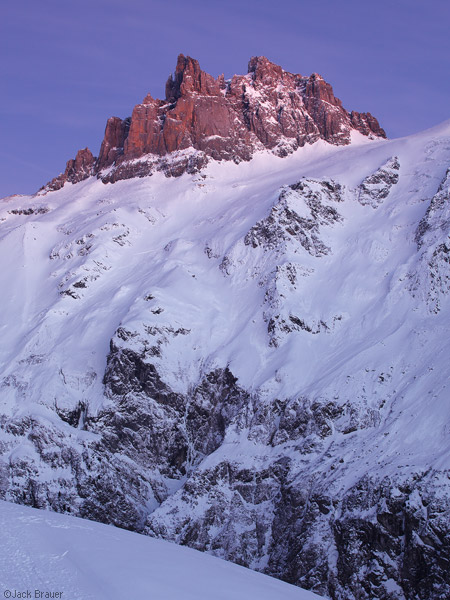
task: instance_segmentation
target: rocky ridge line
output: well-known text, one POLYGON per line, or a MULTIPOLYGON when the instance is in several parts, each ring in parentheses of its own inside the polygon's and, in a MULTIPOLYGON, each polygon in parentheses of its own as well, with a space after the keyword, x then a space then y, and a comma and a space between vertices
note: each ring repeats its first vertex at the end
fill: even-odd
POLYGON ((149 94, 133 110, 132 116, 122 120, 118 116, 108 119, 98 158, 94 157, 88 148, 79 151, 75 159, 69 160, 65 171, 42 188, 45 192, 60 189, 67 182, 75 183, 95 175, 105 183, 149 175, 156 170, 162 170, 168 176, 178 176, 186 172, 196 172, 206 164, 208 159, 241 161, 250 160, 255 151, 267 149, 280 156, 285 156, 300 147, 322 139, 334 145, 345 145, 350 143, 352 131, 356 130, 367 136, 386 137, 377 120, 369 113, 347 112, 333 93, 332 87, 316 72, 309 77, 287 72, 264 57, 252 57, 249 63, 247 75, 235 75, 228 81, 222 75, 215 79, 201 69, 198 60, 179 54, 175 74, 168 78, 164 100, 155 99, 149 94))

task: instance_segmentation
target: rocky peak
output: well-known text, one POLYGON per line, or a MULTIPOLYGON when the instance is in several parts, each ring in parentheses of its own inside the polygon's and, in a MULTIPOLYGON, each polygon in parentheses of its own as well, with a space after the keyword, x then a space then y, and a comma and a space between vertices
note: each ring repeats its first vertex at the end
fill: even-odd
POLYGON ((80 175, 82 171, 86 174, 88 174, 94 165, 95 159, 90 150, 87 147, 83 149, 78 151, 75 160, 71 161, 72 160, 68 161, 66 170, 69 180, 76 184, 77 175, 80 175))
POLYGON ((67 162, 65 172, 56 177, 43 188, 47 191, 55 191, 63 187, 67 181, 74 184, 86 179, 94 174, 94 170, 96 163, 96 159, 87 147, 77 152, 75 159, 71 159, 67 162))
POLYGON ((199 62, 191 57, 180 54, 178 57, 174 78, 171 74, 166 84, 166 101, 170 103, 176 102, 178 98, 187 96, 194 93, 205 95, 218 95, 220 91, 219 83, 212 76, 201 70, 199 62))
POLYGON ((332 86, 325 81, 319 74, 313 73, 308 79, 306 84, 305 95, 308 99, 314 98, 315 99, 324 101, 335 106, 342 106, 341 101, 334 96, 332 86))
MULTIPOLYGON (((111 165, 118 156, 118 152, 123 151, 124 144, 129 132, 131 119, 127 119, 123 120, 117 117, 112 117, 107 120, 104 138, 101 145, 99 156, 97 162, 97 167, 100 171, 111 165)), ((149 94, 144 101, 145 104, 150 95, 149 94)))
POLYGON ((386 137, 377 120, 369 113, 347 112, 334 94, 331 86, 317 72, 308 77, 287 72, 263 56, 252 57, 248 63, 248 75, 236 75, 226 84, 223 75, 215 78, 202 70, 196 59, 179 54, 174 74, 169 77, 166 86, 165 100, 154 99, 149 93, 133 110, 132 116, 126 119, 113 117, 108 120, 98 159, 94 158, 84 150, 74 161, 69 161, 66 172, 48 184, 46 189, 58 189, 67 181, 74 183, 94 174, 106 183, 128 178, 147 176, 157 169, 162 170, 168 175, 177 175, 202 168, 210 158, 217 160, 249 161, 254 153, 265 148, 283 157, 306 144, 311 144, 321 139, 336 145, 350 144, 352 130, 356 130, 367 136, 386 137), (173 152, 190 150, 184 155, 172 155, 173 152))
POLYGON ((268 80, 281 80, 284 72, 281 67, 273 63, 263 56, 256 56, 251 58, 248 64, 248 73, 252 75, 253 82, 254 81, 264 82, 268 80))

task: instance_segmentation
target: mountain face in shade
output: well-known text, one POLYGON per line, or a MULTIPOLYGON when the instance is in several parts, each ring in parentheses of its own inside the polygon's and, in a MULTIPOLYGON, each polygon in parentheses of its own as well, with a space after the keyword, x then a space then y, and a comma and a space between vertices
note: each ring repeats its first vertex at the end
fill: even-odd
POLYGON ((287 72, 264 57, 254 57, 250 60, 247 75, 236 75, 228 81, 222 75, 216 79, 202 71, 197 60, 179 55, 174 76, 170 76, 166 85, 166 98, 162 100, 155 99, 149 94, 134 109, 131 117, 123 120, 117 117, 108 119, 98 158, 94 159, 88 148, 79 152, 75 160, 69 161, 65 172, 48 184, 47 189, 56 191, 67 182, 76 183, 94 174, 105 182, 148 175, 160 168, 168 175, 180 175, 186 171, 193 173, 207 163, 208 159, 240 161, 250 159, 257 151, 268 149, 280 156, 285 156, 300 147, 322 139, 334 145, 350 144, 351 131, 357 130, 366 136, 386 137, 376 119, 369 113, 347 112, 333 93, 332 87, 316 74, 307 77, 287 72))

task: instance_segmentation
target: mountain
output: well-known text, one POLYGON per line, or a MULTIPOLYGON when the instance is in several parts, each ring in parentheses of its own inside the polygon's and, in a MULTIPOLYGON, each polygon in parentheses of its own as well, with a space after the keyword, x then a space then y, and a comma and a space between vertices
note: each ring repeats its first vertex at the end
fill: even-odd
POLYGON ((17 597, 48 598, 69 598, 75 600, 119 600, 131 596, 162 598, 166 600, 209 600, 213 598, 220 600, 272 600, 279 597, 288 600, 320 600, 319 596, 274 579, 192 550, 118 529, 76 518, 0 502, 0 519, 2 534, 0 583, 6 598, 8 590, 17 597))
POLYGON ((108 523, 207 552, 337 600, 432 600, 449 598, 450 510, 450 406, 448 399, 450 248, 449 234, 450 122, 414 136, 391 141, 350 128, 347 144, 318 139, 282 156, 271 147, 255 147, 249 160, 216 160, 210 153, 204 166, 172 172, 170 167, 197 148, 144 156, 153 166, 146 177, 114 177, 128 160, 122 159, 74 184, 68 178, 60 189, 1 201, 1 286, 9 292, 2 302, 0 488, 2 499, 108 523))
POLYGON ((160 169, 168 176, 178 176, 185 172, 193 173, 204 167, 211 158, 216 160, 249 161, 256 151, 267 149, 280 156, 285 156, 300 147, 323 139, 332 144, 343 145, 350 143, 352 130, 371 137, 385 137, 385 133, 371 113, 346 112, 339 99, 334 97, 332 87, 317 74, 305 77, 287 72, 264 57, 253 57, 249 63, 247 76, 236 75, 227 81, 222 74, 216 79, 203 71, 195 59, 179 55, 174 76, 170 76, 166 84, 166 96, 164 100, 153 99, 149 93, 134 109, 132 115, 124 120, 114 116, 108 120, 98 158, 87 148, 79 151, 76 158, 68 161, 65 172, 48 183, 44 190, 58 190, 67 182, 76 183, 96 174, 105 183, 130 178, 147 176, 160 169))

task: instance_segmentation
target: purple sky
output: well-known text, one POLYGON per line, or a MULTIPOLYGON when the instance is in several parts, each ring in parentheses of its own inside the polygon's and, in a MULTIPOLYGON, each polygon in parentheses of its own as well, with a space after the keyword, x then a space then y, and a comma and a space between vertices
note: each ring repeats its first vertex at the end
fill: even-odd
POLYGON ((443 0, 381 0, 370 2, 359 0, 294 0, 274 1, 154 0, 15 0, 3 3, 0 18, 1 96, 0 197, 14 193, 31 193, 65 169, 65 162, 86 145, 97 155, 108 116, 130 116, 133 107, 149 92, 155 97, 163 98, 166 79, 174 70, 179 52, 197 58, 202 68, 215 76, 223 72, 226 77, 247 72, 247 62, 252 55, 264 55, 287 70, 305 75, 318 71, 332 86, 346 109, 372 113, 386 130, 389 137, 408 135, 449 119, 450 77, 450 1, 443 0))

